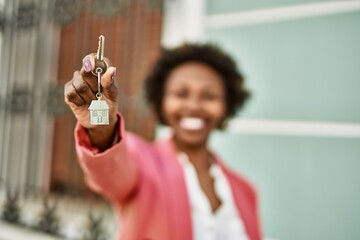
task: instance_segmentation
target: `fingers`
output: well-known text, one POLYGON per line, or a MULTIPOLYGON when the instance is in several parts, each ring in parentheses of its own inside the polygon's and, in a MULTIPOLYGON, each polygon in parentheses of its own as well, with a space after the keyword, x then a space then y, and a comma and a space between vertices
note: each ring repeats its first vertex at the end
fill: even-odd
MULTIPOLYGON (((74 72, 73 78, 65 84, 64 91, 65 102, 71 105, 82 106, 90 104, 92 100, 96 100, 96 94, 98 90, 97 76, 94 75, 90 72, 94 69, 95 61, 95 53, 88 55, 84 57, 83 62, 83 66, 81 70, 74 72)), ((101 80, 102 92, 103 96, 111 101, 116 102, 118 93, 116 85, 114 80, 116 72, 116 68, 112 66, 111 62, 106 58, 104 58, 108 65, 107 71, 101 76, 101 80)))
POLYGON ((117 101, 118 91, 116 84, 115 78, 116 72, 116 68, 114 67, 109 67, 102 77, 101 78, 101 84, 103 91, 103 95, 104 93, 105 97, 112 101, 117 101))
POLYGON ((73 76, 72 84, 75 90, 78 94, 84 101, 86 103, 90 103, 92 100, 96 99, 95 94, 92 90, 88 84, 82 77, 80 73, 78 71, 74 73, 74 78, 73 76))
POLYGON ((96 99, 94 92, 92 91, 90 87, 87 83, 82 77, 79 71, 75 71, 77 72, 74 72, 73 79, 65 84, 64 94, 66 103, 70 103, 71 102, 78 106, 82 106, 86 104, 89 105, 92 100, 96 99))
POLYGON ((80 97, 74 88, 73 84, 72 86, 72 81, 70 81, 65 84, 64 91, 65 102, 70 105, 71 102, 77 106, 81 106, 85 105, 85 104, 84 100, 80 97))
MULTIPOLYGON (((71 102, 78 106, 82 106, 86 104, 90 104, 92 100, 96 100, 97 86, 97 79, 92 79, 92 82, 96 84, 96 87, 92 87, 89 84, 89 78, 83 78, 83 77, 80 71, 76 71, 73 76, 72 80, 71 80, 65 84, 64 94, 65 98, 65 102, 69 103, 71 102), (91 89, 96 88, 95 92, 91 89)), ((101 78, 102 93, 105 97, 111 101, 115 102, 117 101, 118 91, 116 84, 115 78, 116 72, 116 67, 109 67, 105 74, 101 78)))
POLYGON ((94 53, 93 53, 86 55, 83 59, 83 68, 86 73, 92 73, 90 72, 94 69, 95 63, 95 56, 96 54, 94 53))
POLYGON ((102 87, 106 89, 111 87, 114 83, 116 72, 116 68, 114 67, 109 67, 107 71, 102 75, 101 79, 101 83, 102 87))
MULTIPOLYGON (((88 55, 83 58, 83 66, 81 70, 81 74, 83 78, 94 93, 96 93, 98 90, 97 80, 97 76, 93 75, 92 72, 95 68, 95 53, 93 53, 88 55)), ((104 57, 104 61, 107 63, 108 69, 112 66, 112 64, 110 60, 108 58, 104 57)), ((105 74, 110 71, 107 70, 104 74, 105 76, 105 74)))
MULTIPOLYGON (((83 64, 84 72, 88 73, 90 74, 95 68, 95 58, 96 54, 94 53, 93 53, 86 55, 83 59, 83 64)), ((113 66, 111 62, 108 58, 104 57, 103 59, 106 63, 108 67, 109 67, 113 66)))

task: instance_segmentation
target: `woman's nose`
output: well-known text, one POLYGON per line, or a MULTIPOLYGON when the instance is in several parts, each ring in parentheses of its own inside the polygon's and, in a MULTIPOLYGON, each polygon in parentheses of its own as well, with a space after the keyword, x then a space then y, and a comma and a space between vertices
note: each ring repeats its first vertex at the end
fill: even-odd
POLYGON ((186 107, 192 110, 197 110, 201 109, 201 103, 200 98, 193 96, 195 97, 191 97, 187 98, 186 103, 186 107))

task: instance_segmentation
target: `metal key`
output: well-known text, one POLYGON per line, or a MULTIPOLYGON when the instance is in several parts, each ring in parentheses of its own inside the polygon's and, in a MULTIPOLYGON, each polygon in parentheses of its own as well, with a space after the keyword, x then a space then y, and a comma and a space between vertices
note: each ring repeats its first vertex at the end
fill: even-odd
POLYGON ((108 67, 107 63, 104 60, 104 48, 105 38, 102 34, 101 36, 100 34, 99 39, 97 52, 95 58, 95 67, 93 71, 91 72, 97 77, 99 72, 101 75, 105 73, 108 67))

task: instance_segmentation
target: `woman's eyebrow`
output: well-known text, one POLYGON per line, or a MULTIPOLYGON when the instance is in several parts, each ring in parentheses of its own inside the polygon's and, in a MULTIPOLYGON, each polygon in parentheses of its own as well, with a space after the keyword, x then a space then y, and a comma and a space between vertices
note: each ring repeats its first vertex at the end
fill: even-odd
POLYGON ((208 89, 210 88, 213 89, 221 89, 221 86, 218 85, 213 83, 209 83, 204 86, 208 89))

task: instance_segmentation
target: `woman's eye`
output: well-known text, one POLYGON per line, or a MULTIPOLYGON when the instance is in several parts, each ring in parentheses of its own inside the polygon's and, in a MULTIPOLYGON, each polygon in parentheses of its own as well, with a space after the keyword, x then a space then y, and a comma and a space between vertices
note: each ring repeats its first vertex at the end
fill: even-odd
POLYGON ((217 99, 218 96, 216 94, 210 93, 205 93, 203 96, 204 99, 207 100, 213 100, 217 99))
POLYGON ((174 93, 175 96, 179 98, 183 98, 187 97, 187 92, 185 91, 178 91, 174 93))

